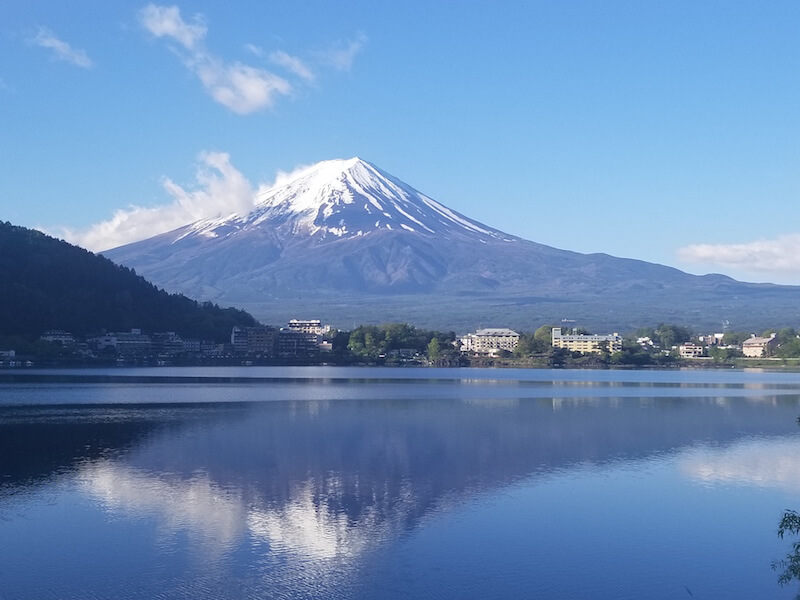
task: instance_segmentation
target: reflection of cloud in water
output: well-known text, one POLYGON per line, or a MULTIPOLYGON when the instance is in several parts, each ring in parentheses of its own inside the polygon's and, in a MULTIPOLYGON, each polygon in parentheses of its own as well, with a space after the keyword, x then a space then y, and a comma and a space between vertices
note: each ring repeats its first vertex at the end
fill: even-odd
POLYGON ((103 461, 84 467, 79 474, 78 479, 86 490, 105 505, 109 510, 138 515, 143 514, 153 515, 160 519, 167 531, 172 532, 182 529, 189 529, 211 545, 228 548, 245 530, 246 512, 239 494, 223 489, 216 485, 204 474, 198 474, 188 480, 176 479, 165 476, 158 477, 143 471, 122 466, 109 461, 103 461))
MULTIPOLYGON (((326 496, 320 494, 320 487, 309 481, 294 484, 287 502, 280 506, 271 506, 246 500, 241 492, 225 489, 214 483, 207 474, 198 474, 187 480, 168 475, 157 475, 104 460, 84 467, 78 477, 82 487, 110 511, 117 511, 130 516, 141 515, 152 516, 160 520, 165 533, 187 530, 198 537, 215 554, 233 546, 246 533, 268 544, 272 551, 294 555, 305 560, 347 559, 355 557, 371 546, 390 536, 392 532, 403 527, 404 520, 415 504, 410 493, 401 493, 402 500, 394 502, 397 512, 388 519, 376 509, 362 511, 355 523, 345 513, 329 508, 326 496)), ((332 477, 321 487, 335 494, 336 480, 332 477)))
POLYGON ((705 446, 692 449, 684 453, 679 460, 679 469, 683 474, 696 481, 711 484, 740 484, 761 487, 776 487, 792 492, 800 492, 800 439, 792 438, 748 440, 726 447, 717 448, 705 446))
POLYGON ((369 547, 388 537, 394 528, 392 522, 388 521, 375 510, 366 510, 360 514, 357 523, 351 522, 345 513, 329 510, 325 502, 318 499, 315 486, 310 481, 296 486, 291 493, 292 500, 282 507, 252 510, 248 516, 248 525, 251 532, 267 541, 273 548, 316 559, 350 558, 360 554, 369 547))

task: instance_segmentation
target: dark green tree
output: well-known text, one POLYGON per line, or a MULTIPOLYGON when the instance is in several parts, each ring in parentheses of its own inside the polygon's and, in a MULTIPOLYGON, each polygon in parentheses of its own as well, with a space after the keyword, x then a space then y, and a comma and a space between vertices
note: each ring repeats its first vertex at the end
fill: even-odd
POLYGON ((672 347, 688 341, 692 338, 692 331, 688 328, 676 325, 666 324, 660 324, 655 331, 657 342, 663 349, 668 350, 672 347))
POLYGON ((722 341, 723 345, 734 346, 740 346, 744 340, 745 341, 752 336, 748 333, 744 332, 726 332, 723 336, 722 341))
POLYGON ((124 331, 136 327, 148 332, 173 331, 184 337, 221 341, 229 340, 232 327, 255 325, 255 319, 243 311, 230 308, 224 309, 212 303, 200 304, 182 295, 168 293, 154 286, 128 268, 118 265, 103 257, 36 231, 0 222, 0 336, 18 335, 32 341, 49 329, 63 329, 80 336, 103 330, 124 331))
POLYGON ((795 358, 800 357, 800 339, 794 337, 782 342, 781 341, 779 346, 775 349, 774 354, 775 356, 783 358, 795 358))
POLYGON ((517 357, 521 358, 530 356, 536 352, 536 342, 534 338, 534 334, 526 333, 521 333, 516 347, 513 354, 517 357))
POLYGON ((536 329, 533 336, 534 338, 534 351, 540 353, 546 352, 552 346, 552 333, 553 325, 543 325, 536 329))

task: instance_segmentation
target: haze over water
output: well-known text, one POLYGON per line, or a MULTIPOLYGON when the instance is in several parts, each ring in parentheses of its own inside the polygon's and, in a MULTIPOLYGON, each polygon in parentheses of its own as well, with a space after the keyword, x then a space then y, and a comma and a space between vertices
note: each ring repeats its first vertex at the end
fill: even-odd
POLYGON ((790 542, 775 535, 782 510, 800 507, 800 375, 734 371, 627 372, 412 369, 252 368, 248 369, 136 369, 105 371, 52 371, 0 385, 0 597, 17 598, 729 598, 792 598, 796 588, 780 588, 770 563, 785 556, 790 542))

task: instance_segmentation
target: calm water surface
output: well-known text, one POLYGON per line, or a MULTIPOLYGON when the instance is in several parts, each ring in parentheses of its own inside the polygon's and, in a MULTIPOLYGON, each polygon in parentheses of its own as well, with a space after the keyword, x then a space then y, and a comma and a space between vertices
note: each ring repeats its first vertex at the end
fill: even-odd
POLYGON ((770 563, 786 554, 790 540, 779 540, 775 531, 783 509, 800 507, 800 374, 735 371, 585 371, 442 369, 255 368, 93 370, 0 372, 0 598, 546 598, 717 599, 792 598, 798 589, 779 587, 770 563))

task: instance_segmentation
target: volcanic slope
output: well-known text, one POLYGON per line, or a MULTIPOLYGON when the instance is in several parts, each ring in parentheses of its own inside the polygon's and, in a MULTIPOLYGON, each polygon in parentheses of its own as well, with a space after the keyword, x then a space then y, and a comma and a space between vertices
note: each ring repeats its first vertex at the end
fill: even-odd
POLYGON ((742 327, 794 322, 800 288, 739 282, 721 275, 694 276, 670 267, 602 254, 584 254, 561 250, 509 235, 455 212, 365 160, 353 159, 323 161, 259 195, 251 212, 202 220, 154 237, 104 252, 105 256, 136 271, 164 288, 204 300, 245 307, 263 321, 278 323, 293 317, 320 316, 342 327, 363 322, 407 321, 420 325, 459 329, 501 324, 526 329, 567 318, 589 327, 626 328, 666 321, 719 329, 725 320, 742 327))

